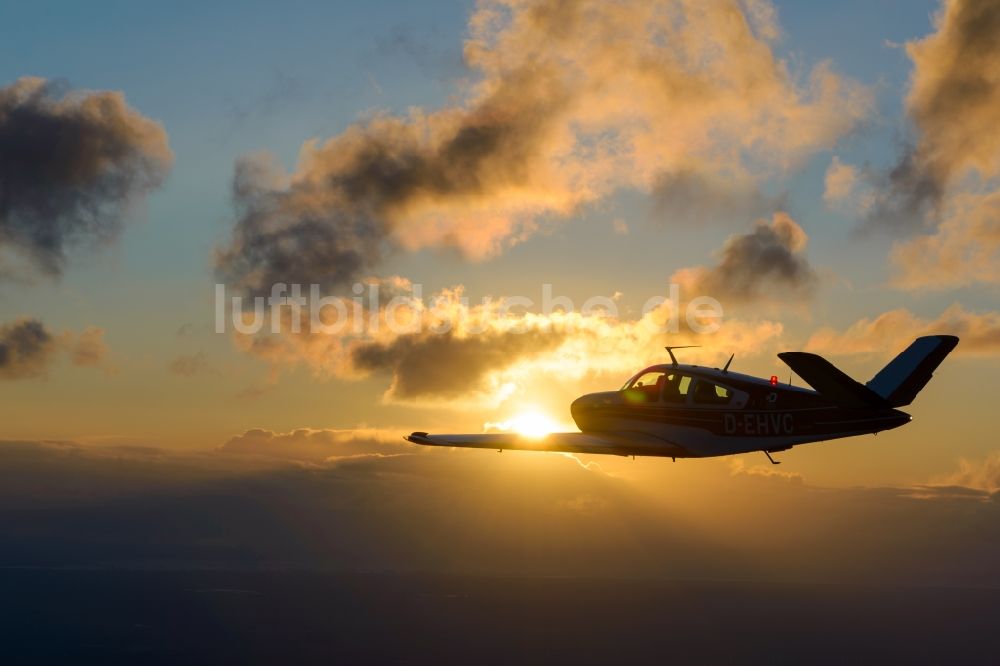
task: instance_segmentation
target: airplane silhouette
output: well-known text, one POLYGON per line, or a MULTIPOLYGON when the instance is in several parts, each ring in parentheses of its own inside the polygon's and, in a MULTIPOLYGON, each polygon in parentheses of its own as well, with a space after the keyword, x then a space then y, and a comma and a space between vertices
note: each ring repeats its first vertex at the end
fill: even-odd
POLYGON ((905 425, 912 417, 898 408, 910 404, 946 356, 958 345, 957 336, 933 335, 917 339, 865 384, 859 383, 816 354, 788 351, 777 355, 813 389, 779 383, 777 376, 766 379, 729 371, 733 356, 722 369, 679 364, 673 351, 681 346, 666 347, 672 363, 651 366, 634 375, 620 390, 583 395, 571 404, 571 415, 581 432, 551 433, 538 438, 511 433, 451 434, 414 433, 403 438, 418 445, 506 449, 681 458, 713 457, 761 451, 775 464, 771 454, 802 444, 875 433, 905 425))

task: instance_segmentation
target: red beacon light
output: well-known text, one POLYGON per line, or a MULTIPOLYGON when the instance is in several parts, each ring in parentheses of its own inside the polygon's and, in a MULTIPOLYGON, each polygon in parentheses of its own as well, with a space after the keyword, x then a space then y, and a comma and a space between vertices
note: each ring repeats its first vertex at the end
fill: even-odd
POLYGON ((775 387, 778 383, 778 378, 775 374, 770 377, 770 384, 775 387))

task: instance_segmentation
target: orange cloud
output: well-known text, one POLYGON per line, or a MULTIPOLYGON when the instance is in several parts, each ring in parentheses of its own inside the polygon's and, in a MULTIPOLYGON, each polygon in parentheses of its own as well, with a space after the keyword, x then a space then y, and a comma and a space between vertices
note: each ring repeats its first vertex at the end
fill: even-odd
POLYGON ((1000 354, 1000 312, 977 313, 966 310, 959 304, 954 304, 932 320, 922 319, 904 308, 886 312, 872 319, 861 319, 842 332, 829 328, 822 329, 813 334, 805 346, 807 350, 819 353, 842 354, 874 353, 881 355, 896 354, 918 336, 937 334, 950 334, 959 336, 961 340, 956 352, 966 354, 1000 354))
POLYGON ((840 205, 854 193, 858 179, 858 173, 854 166, 841 162, 838 157, 834 155, 825 175, 823 200, 830 206, 840 205))
POLYGON ((933 481, 937 485, 956 486, 974 489, 990 493, 995 493, 1000 490, 1000 453, 995 452, 978 461, 973 461, 962 458, 959 462, 959 469, 952 473, 938 477, 933 481))
POLYGON ((891 258, 895 273, 891 283, 899 288, 940 290, 964 286, 976 283, 1000 283, 1000 190, 988 194, 958 193, 952 196, 947 205, 947 216, 934 233, 921 235, 893 246, 891 258))

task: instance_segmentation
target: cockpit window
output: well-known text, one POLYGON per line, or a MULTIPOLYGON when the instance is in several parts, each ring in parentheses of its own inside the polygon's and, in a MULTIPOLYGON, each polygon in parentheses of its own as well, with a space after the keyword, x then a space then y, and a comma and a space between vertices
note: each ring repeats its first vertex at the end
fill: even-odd
POLYGON ((659 372, 647 372, 637 377, 627 385, 625 390, 627 398, 631 401, 638 402, 656 402, 660 400, 661 393, 666 377, 665 373, 659 372))
POLYGON ((699 380, 695 387, 693 397, 695 403, 700 404, 724 405, 729 403, 732 397, 732 393, 730 389, 704 380, 699 380))

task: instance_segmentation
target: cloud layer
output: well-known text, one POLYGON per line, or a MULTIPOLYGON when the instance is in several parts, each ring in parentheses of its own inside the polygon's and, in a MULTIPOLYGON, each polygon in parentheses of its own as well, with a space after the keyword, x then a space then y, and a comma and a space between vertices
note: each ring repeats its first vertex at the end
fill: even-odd
POLYGON ((23 78, 0 90, 0 270, 7 276, 23 277, 29 270, 56 277, 63 271, 70 248, 82 244, 97 244, 116 239, 131 205, 162 183, 173 161, 163 127, 128 107, 121 92, 66 92, 62 87, 38 78, 23 78))
POLYGON ((405 444, 398 433, 373 429, 327 430, 301 429, 283 433, 260 429, 252 429, 230 439, 217 450, 222 453, 261 457, 273 459, 319 463, 368 455, 391 455, 403 452, 412 453, 412 448, 405 444))
POLYGON ((978 487, 993 483, 979 472, 967 479, 977 487, 929 485, 899 488, 817 488, 799 479, 767 476, 753 468, 710 461, 621 463, 622 474, 613 476, 564 455, 418 449, 400 442, 397 455, 339 456, 327 463, 317 462, 327 451, 391 447, 358 435, 356 445, 346 432, 299 431, 290 433, 247 432, 214 454, 182 454, 137 447, 96 448, 64 443, 1 442, 0 451, 0 564, 7 566, 95 566, 205 568, 314 568, 329 571, 417 571, 462 574, 606 577, 627 562, 630 577, 785 580, 917 585, 996 585, 995 551, 1000 539, 997 497, 978 487), (242 455, 262 448, 289 456, 242 455))
POLYGON ((834 73, 826 62, 816 67, 805 82, 797 82, 770 48, 778 29, 769 3, 755 2, 750 13, 736 0, 607 3, 597 0, 483 1, 470 18, 464 57, 476 76, 460 103, 431 112, 413 110, 406 118, 377 115, 324 142, 306 142, 294 173, 286 174, 267 156, 246 157, 237 164, 234 191, 239 216, 230 243, 217 252, 217 270, 229 283, 257 295, 276 282, 318 283, 330 289, 375 272, 386 251, 452 247, 472 258, 485 258, 531 235, 545 220, 559 218, 623 186, 648 190, 706 173, 719 180, 712 192, 732 182, 739 191, 751 191, 758 174, 783 170, 813 151, 829 147, 869 111, 870 92, 834 73))

